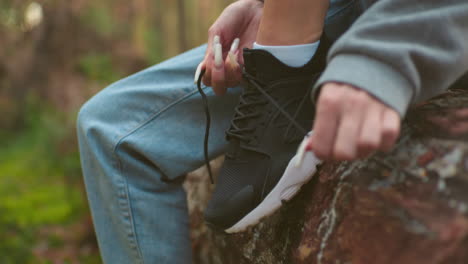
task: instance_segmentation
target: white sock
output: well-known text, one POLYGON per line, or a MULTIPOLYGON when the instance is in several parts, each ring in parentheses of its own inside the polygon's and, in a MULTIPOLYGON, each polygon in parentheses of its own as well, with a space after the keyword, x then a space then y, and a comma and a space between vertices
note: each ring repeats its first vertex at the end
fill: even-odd
POLYGON ((255 42, 253 45, 253 49, 261 49, 267 51, 282 62, 289 66, 294 67, 299 67, 305 65, 313 57, 316 52, 319 45, 320 41, 308 44, 295 45, 281 46, 271 46, 261 45, 255 42))

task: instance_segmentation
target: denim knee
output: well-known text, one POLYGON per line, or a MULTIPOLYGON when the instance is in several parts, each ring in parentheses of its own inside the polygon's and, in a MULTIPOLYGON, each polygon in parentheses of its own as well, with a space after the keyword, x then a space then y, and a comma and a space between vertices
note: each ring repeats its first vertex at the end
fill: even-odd
POLYGON ((86 150, 95 152, 97 147, 98 148, 105 153, 111 151, 118 139, 116 132, 118 129, 115 125, 109 123, 108 115, 115 114, 116 110, 113 106, 111 100, 107 100, 106 95, 98 94, 86 102, 81 108, 78 113, 76 125, 80 148, 87 148, 86 150))

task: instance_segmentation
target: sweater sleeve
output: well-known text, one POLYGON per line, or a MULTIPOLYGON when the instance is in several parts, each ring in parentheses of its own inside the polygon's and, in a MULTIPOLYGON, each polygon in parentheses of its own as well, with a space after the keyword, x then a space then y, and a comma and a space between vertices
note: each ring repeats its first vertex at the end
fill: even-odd
POLYGON ((364 90, 394 109, 403 117, 411 103, 416 103, 427 99, 440 93, 468 71, 468 0, 380 0, 368 8, 355 22, 351 27, 333 46, 328 55, 328 66, 314 88, 314 95, 324 83, 331 82, 347 83, 364 90))

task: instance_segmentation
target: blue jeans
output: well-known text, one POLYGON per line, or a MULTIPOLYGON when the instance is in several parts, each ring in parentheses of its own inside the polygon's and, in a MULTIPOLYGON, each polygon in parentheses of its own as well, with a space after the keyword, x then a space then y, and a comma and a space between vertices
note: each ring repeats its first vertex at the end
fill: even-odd
MULTIPOLYGON (((85 104, 80 111, 77 126, 82 166, 86 188, 101 254, 105 263, 118 264, 158 263, 185 264, 191 263, 191 244, 189 236, 189 222, 185 192, 181 186, 183 175, 203 165, 203 140, 205 129, 205 118, 201 98, 193 81, 194 71, 203 58, 206 46, 201 46, 122 80, 104 89, 85 104)), ((229 125, 242 88, 231 88, 225 96, 216 97, 210 88, 205 88, 209 101, 209 105, 212 115, 212 125, 209 147, 211 158, 222 155, 226 147, 224 132, 229 125)), ((354 2, 347 0, 333 0, 327 18, 327 31, 332 38, 339 36, 350 24, 356 13, 354 2)))

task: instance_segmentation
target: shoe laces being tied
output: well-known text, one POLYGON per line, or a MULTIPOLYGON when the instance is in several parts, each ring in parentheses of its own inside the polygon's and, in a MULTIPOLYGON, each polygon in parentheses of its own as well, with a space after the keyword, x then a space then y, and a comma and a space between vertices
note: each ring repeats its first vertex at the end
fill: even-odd
MULTIPOLYGON (((267 92, 271 87, 262 88, 263 84, 259 79, 245 71, 245 67, 243 70, 243 77, 246 82, 252 86, 255 90, 246 92, 241 95, 241 100, 240 104, 236 108, 236 115, 231 123, 232 128, 236 128, 235 123, 236 121, 259 116, 263 113, 259 112, 261 111, 255 110, 251 113, 242 112, 243 107, 249 109, 249 106, 254 105, 271 103, 289 122, 285 135, 286 136, 293 125, 300 132, 306 136, 307 132, 299 123, 295 121, 304 104, 309 96, 309 90, 307 93, 301 100, 298 107, 293 116, 292 116, 267 92), (254 99, 250 101, 246 100, 249 96, 249 92, 254 99), (244 105, 242 104, 242 98, 245 101, 249 101, 244 105), (260 96, 262 99, 254 100, 260 96)), ((229 131, 227 132, 240 133, 249 132, 255 130, 255 127, 251 127, 244 129, 237 129, 233 131, 229 131)), ((293 99, 285 103, 285 105, 297 102, 293 99)), ((247 139, 251 139, 248 136, 247 139)))
POLYGON ((240 96, 238 105, 235 108, 235 113, 232 119, 230 128, 226 131, 226 135, 229 137, 235 138, 242 142, 245 142, 247 146, 253 139, 253 133, 257 127, 255 126, 249 125, 249 120, 253 120, 256 119, 262 115, 259 106, 262 106, 268 104, 268 102, 257 89, 245 89, 241 96, 240 96))
MULTIPOLYGON (((293 126, 306 136, 307 131, 299 124, 295 121, 295 119, 302 108, 308 96, 304 96, 293 116, 286 112, 266 91, 267 89, 262 88, 261 82, 243 69, 243 78, 255 89, 250 89, 245 91, 241 94, 239 103, 235 109, 235 115, 231 122, 231 128, 225 133, 229 136, 234 137, 249 144, 252 139, 255 127, 242 127, 242 121, 259 117, 261 113, 256 106, 267 104, 269 102, 289 121, 289 125, 286 131, 286 135, 292 126, 293 126)), ((197 80, 197 88, 202 97, 206 119, 206 125, 204 141, 204 154, 205 164, 207 167, 211 183, 214 183, 212 170, 210 165, 208 145, 211 120, 207 97, 201 86, 202 79, 205 73, 205 69, 202 69, 197 80)))

